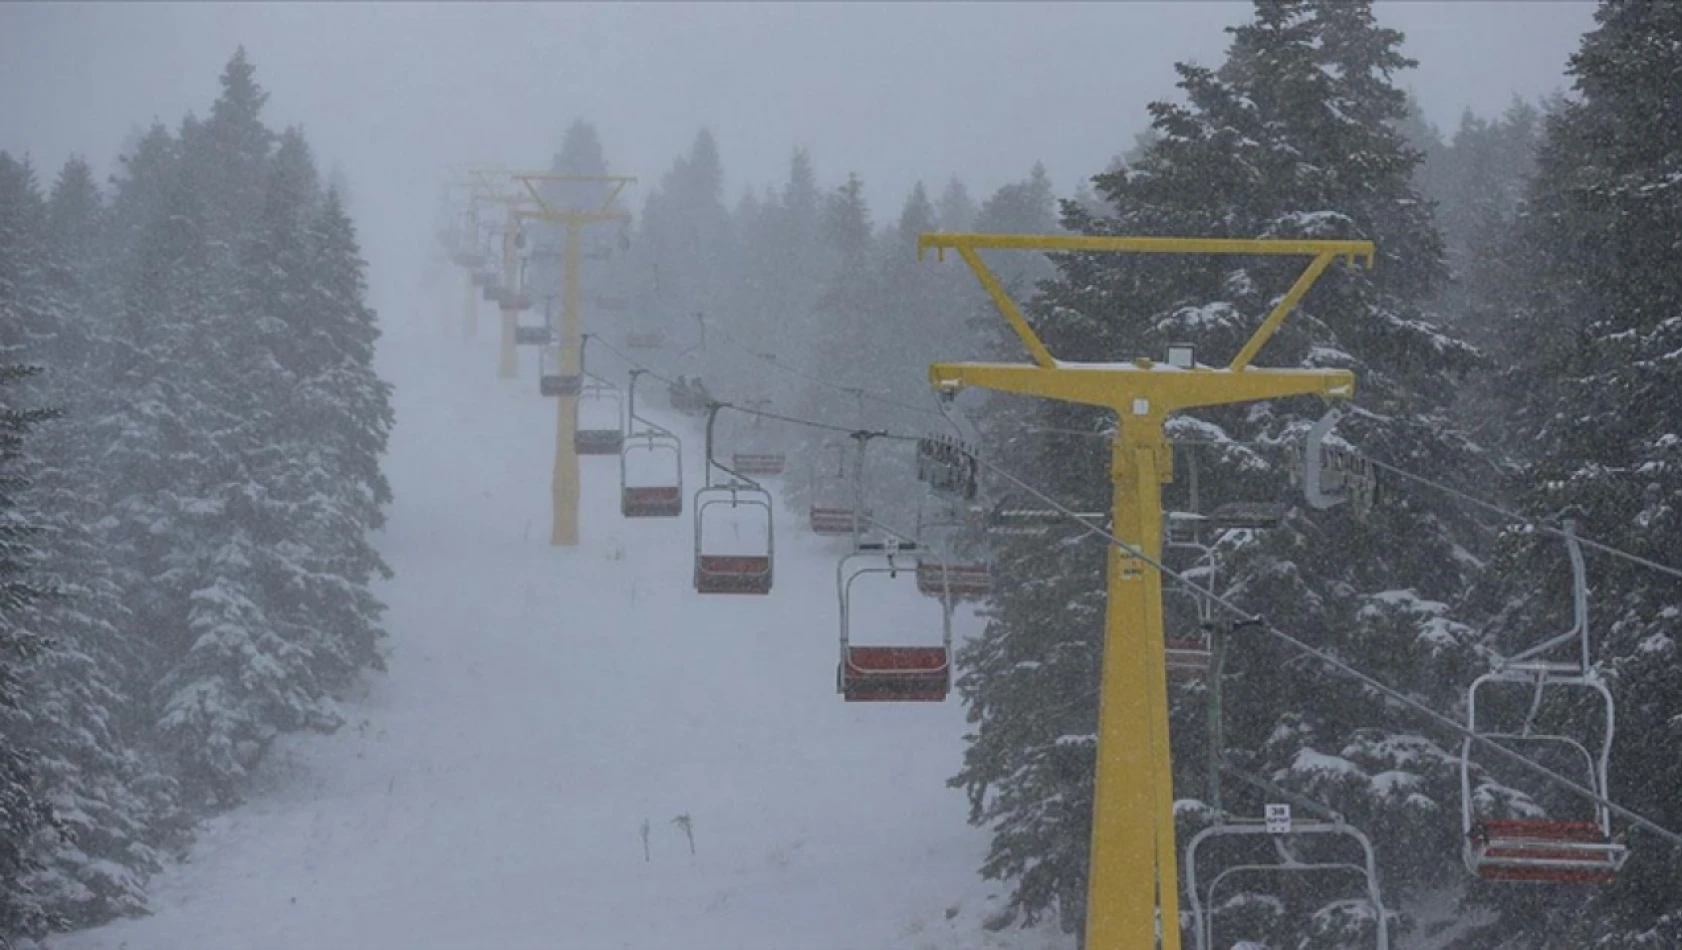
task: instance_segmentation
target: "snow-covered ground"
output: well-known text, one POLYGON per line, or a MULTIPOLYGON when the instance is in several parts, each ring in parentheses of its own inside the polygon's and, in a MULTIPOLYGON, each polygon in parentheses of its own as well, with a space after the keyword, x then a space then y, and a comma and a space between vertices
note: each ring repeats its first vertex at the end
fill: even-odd
MULTIPOLYGON (((495 380, 494 318, 482 318, 480 338, 467 344, 440 333, 437 309, 459 307, 459 285, 453 280, 382 342, 382 372, 397 385, 398 422, 387 467, 397 495, 380 546, 397 576, 380 590, 389 607, 390 668, 347 708, 350 724, 334 736, 297 736, 280 743, 245 805, 207 823, 187 859, 154 882, 153 915, 54 939, 53 950, 231 950, 235 948, 686 948, 692 950, 1067 948, 1071 942, 1046 932, 989 934, 980 927, 1003 888, 976 878, 987 835, 966 825, 963 794, 944 785, 960 764, 964 713, 956 698, 944 704, 844 704, 833 690, 837 651, 836 542, 816 538, 779 509, 775 590, 769 597, 698 595, 692 590, 690 505, 682 518, 627 521, 618 515, 616 459, 584 458, 582 544, 569 550, 548 545, 555 402, 538 397, 529 350, 517 381, 495 380), (692 852, 678 816, 689 816, 692 852)), ((871 588, 877 620, 937 643, 939 610, 905 581, 871 588)), ((692 422, 655 411, 685 439, 686 483, 700 484, 699 434, 692 422)), ((966 610, 959 618, 960 637, 977 626, 966 610)))

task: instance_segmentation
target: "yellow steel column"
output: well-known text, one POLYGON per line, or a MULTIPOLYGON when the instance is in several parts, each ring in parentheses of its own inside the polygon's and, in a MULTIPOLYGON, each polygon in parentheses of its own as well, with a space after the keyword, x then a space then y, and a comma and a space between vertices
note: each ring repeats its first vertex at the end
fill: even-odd
MULTIPOLYGON (((577 414, 577 395, 564 393, 557 400, 556 447, 552 481, 553 514, 551 544, 559 546, 577 545, 579 537, 578 511, 580 494, 579 464, 575 448, 577 414)), ((567 221, 563 268, 561 347, 561 373, 564 378, 579 378, 579 268, 581 224, 567 221)))
POLYGON ((511 307, 514 284, 518 277, 516 233, 520 223, 514 205, 510 203, 504 232, 501 286, 499 305, 501 319, 500 324, 500 351, 498 377, 502 379, 512 379, 517 377, 516 349, 514 339, 517 311, 511 307))
MULTIPOLYGON (((1172 852, 1172 794, 1163 802, 1156 776, 1171 773, 1165 727, 1159 728, 1154 696, 1161 692, 1165 703, 1165 672, 1152 659, 1161 655, 1161 630, 1150 623, 1152 601, 1160 596, 1160 576, 1146 562, 1112 544, 1108 554, 1105 638, 1102 659, 1097 754, 1085 945, 1093 950, 1157 947, 1158 902, 1162 902, 1164 950, 1179 950, 1178 923, 1161 897, 1174 895, 1172 852), (1163 844, 1158 830, 1167 808, 1169 866, 1161 892, 1163 844)), ((1151 512, 1161 510, 1157 468, 1150 436, 1160 428, 1124 418, 1111 455, 1113 534, 1154 557, 1160 547, 1160 514, 1153 523, 1151 512)))
MULTIPOLYGON (((1143 568, 1144 608, 1143 637, 1134 639, 1143 645, 1134 660, 1144 667, 1144 681, 1147 688, 1153 758, 1153 790, 1157 900, 1161 912, 1162 950, 1180 950, 1181 941, 1173 780, 1161 574, 1155 567, 1132 557, 1143 568)), ((1138 511, 1143 515, 1135 543, 1146 557, 1161 562, 1163 513, 1160 486, 1173 479, 1172 446, 1163 433, 1161 416, 1152 416, 1147 436, 1134 442, 1138 511)))
MULTIPOLYGON (((479 290, 473 283, 474 269, 468 267, 467 280, 467 292, 463 317, 463 337, 472 340, 477 334, 477 297, 479 290)), ((476 255, 479 244, 479 224, 477 198, 469 200, 468 224, 467 229, 469 246, 476 255)))

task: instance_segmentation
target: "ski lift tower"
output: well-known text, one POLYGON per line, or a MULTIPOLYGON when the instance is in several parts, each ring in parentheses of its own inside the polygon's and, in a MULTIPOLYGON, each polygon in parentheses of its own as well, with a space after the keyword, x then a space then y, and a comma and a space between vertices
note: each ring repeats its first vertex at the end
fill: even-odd
POLYGON ((467 193, 466 218, 462 231, 466 240, 455 256, 455 263, 464 268, 465 278, 465 299, 462 330, 465 338, 471 339, 477 336, 477 296, 480 290, 474 281, 484 263, 478 250, 481 203, 494 203, 505 198, 499 194, 497 176, 501 174, 501 167, 489 165, 451 166, 449 171, 455 177, 445 184, 446 191, 465 189, 467 193))
POLYGON ((524 219, 563 224, 566 229, 563 263, 560 345, 562 385, 557 407, 556 452, 552 480, 552 545, 569 546, 578 544, 579 466, 575 447, 577 398, 581 390, 580 341, 580 269, 583 229, 592 224, 630 220, 630 215, 613 207, 623 189, 637 179, 623 176, 577 176, 532 172, 510 172, 508 176, 523 185, 533 206, 514 209, 511 226, 524 219), (595 209, 564 209, 554 207, 541 192, 538 184, 552 182, 603 185, 604 198, 595 209))
POLYGON ((1034 364, 938 363, 930 367, 930 383, 946 398, 968 385, 1107 408, 1117 413, 1119 424, 1112 450, 1113 532, 1126 545, 1110 547, 1085 947, 1089 950, 1178 950, 1181 946, 1160 574, 1148 562, 1160 559, 1162 544, 1161 484, 1172 481, 1172 447, 1162 428, 1168 415, 1182 410, 1311 394, 1348 400, 1354 393, 1354 375, 1347 370, 1257 368, 1250 362, 1334 259, 1373 264, 1374 244, 1364 241, 1169 238, 930 233, 920 236, 918 250, 957 251, 1032 355, 1034 364), (1198 364, 1189 345, 1171 345, 1166 364, 1141 357, 1126 363, 1086 364, 1056 362, 977 252, 996 249, 1050 252, 1304 256, 1312 260, 1229 364, 1219 368, 1198 364))

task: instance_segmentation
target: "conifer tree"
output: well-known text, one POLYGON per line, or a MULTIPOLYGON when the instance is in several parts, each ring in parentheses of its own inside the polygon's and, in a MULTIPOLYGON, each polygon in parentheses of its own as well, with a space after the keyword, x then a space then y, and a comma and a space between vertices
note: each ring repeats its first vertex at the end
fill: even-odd
POLYGON ((173 787, 156 769, 140 740, 143 657, 127 627, 131 620, 99 529, 105 515, 94 462, 101 448, 90 436, 93 423, 106 408, 92 354, 94 342, 84 310, 100 297, 85 283, 100 274, 86 262, 100 253, 97 230, 105 215, 85 164, 72 159, 61 172, 52 194, 9 257, 22 271, 29 304, 11 325, 26 340, 25 351, 51 369, 28 382, 32 400, 65 408, 66 412, 38 429, 28 475, 41 534, 35 569, 60 595, 29 607, 29 624, 54 640, 54 648, 40 656, 23 705, 40 713, 27 737, 40 773, 39 786, 53 804, 59 832, 38 835, 29 843, 40 866, 28 883, 43 903, 70 925, 84 925, 143 908, 145 877, 159 865, 158 844, 173 826, 173 787))
POLYGON ((948 183, 942 193, 937 206, 937 222, 940 230, 950 232, 963 232, 971 230, 975 224, 978 210, 965 185, 958 179, 954 177, 948 183))
POLYGON ((7 946, 13 937, 38 935, 57 921, 30 881, 42 868, 36 846, 39 835, 56 833, 59 824, 39 787, 39 764, 29 741, 40 715, 26 703, 40 675, 38 662, 53 647, 36 625, 35 606, 57 593, 38 577, 39 547, 45 528, 27 496, 31 486, 24 469, 26 437, 55 412, 18 398, 24 383, 41 372, 41 367, 17 361, 43 303, 44 289, 37 245, 44 216, 32 169, 0 151, 0 946, 7 946))
MULTIPOLYGON (((1682 277, 1660 248, 1671 247, 1682 228, 1682 130, 1668 118, 1682 108, 1682 10, 1673 5, 1606 1, 1569 65, 1577 97, 1549 111, 1532 185, 1505 260, 1510 277, 1505 307, 1490 306, 1492 334, 1507 338, 1512 361, 1494 409, 1518 430, 1510 443, 1521 455, 1520 504, 1541 519, 1576 518, 1580 533, 1663 563, 1675 564, 1682 537, 1682 457, 1676 396, 1682 384, 1682 277)), ((1682 810, 1674 790, 1682 780, 1682 736, 1674 727, 1682 713, 1681 589, 1675 580, 1626 561, 1591 556, 1588 566, 1592 659, 1615 693, 1617 728, 1610 769, 1611 798, 1672 828, 1682 826, 1682 810)), ((1663 946, 1682 942, 1682 857, 1651 836, 1631 830, 1629 863, 1612 886, 1543 895, 1488 886, 1471 897, 1502 912, 1474 944, 1493 948, 1527 940, 1613 948, 1663 946)), ((1552 630, 1569 607, 1558 543, 1514 530, 1502 540, 1485 590, 1499 649, 1506 654, 1535 642, 1538 630, 1552 630)), ((1516 790, 1550 804, 1533 786, 1516 790)))
MULTIPOLYGON (((1329 273, 1260 356, 1267 365, 1348 367, 1361 381, 1360 411, 1346 430, 1368 454, 1429 466, 1446 481, 1463 480, 1473 454, 1445 413, 1458 374, 1479 358, 1473 349, 1429 324, 1420 309, 1444 278, 1440 239, 1410 179, 1419 157, 1395 132, 1406 102, 1391 77, 1413 64, 1399 52, 1400 34, 1376 26, 1368 3, 1288 0, 1256 3, 1252 21, 1234 28, 1227 60, 1219 69, 1177 66, 1187 103, 1152 103, 1154 136, 1132 161, 1093 179, 1108 214, 1065 203, 1064 227, 1088 234, 1373 239, 1380 254, 1374 271, 1329 273)), ((964 658, 963 690, 978 728, 958 782, 970 790, 977 820, 996 829, 986 874, 1017 879, 1012 908, 1028 919, 1055 906, 1078 917, 1083 899, 1103 597, 1101 548, 1053 534, 1038 550, 1057 552, 1055 569, 1009 549, 990 627, 964 658)), ((1445 708, 1453 708, 1469 669, 1472 635, 1445 615, 1468 583, 1460 550, 1478 546, 1470 521, 1436 500, 1408 497, 1358 520, 1343 512, 1292 511, 1283 528, 1251 539, 1226 555, 1223 589, 1285 629, 1445 708)), ((1376 836, 1392 896, 1446 879, 1456 870, 1455 780, 1451 749, 1414 734, 1420 726, 1348 682, 1254 637, 1233 651, 1226 680, 1227 752, 1244 768, 1328 803, 1376 836)), ((1166 343, 1191 338, 1207 363, 1234 354, 1303 261, 1063 255, 1031 314, 1049 349, 1061 359, 1103 362, 1161 354, 1166 343)), ((1305 400, 1205 413, 1197 437, 1227 444, 1204 455, 1204 499, 1290 498, 1288 455, 1278 448, 1297 438, 1322 408, 1305 400)), ((1053 434, 1031 439, 1011 431, 999 457, 1079 510, 1104 510, 1110 502, 1103 440, 1053 434)), ((1341 891, 1312 886, 1290 898, 1290 910, 1228 937, 1320 947, 1355 944, 1363 925, 1329 918, 1341 891)), ((1202 794, 1201 690, 1176 689, 1173 714, 1180 797, 1202 794)), ((1033 412, 1048 428, 1103 433, 1110 421, 1080 407, 1045 405, 1033 412)), ((1232 789, 1226 805, 1243 813, 1261 811, 1256 796, 1232 789)), ((1180 810, 1195 831, 1199 807, 1190 802, 1180 810)))

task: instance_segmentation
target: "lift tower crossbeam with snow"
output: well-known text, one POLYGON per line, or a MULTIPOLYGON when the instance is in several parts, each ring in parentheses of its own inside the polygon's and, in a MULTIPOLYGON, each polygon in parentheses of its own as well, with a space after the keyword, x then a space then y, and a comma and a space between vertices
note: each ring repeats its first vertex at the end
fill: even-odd
POLYGON ((1085 945, 1090 950, 1180 950, 1180 937, 1161 580, 1151 563, 1161 561, 1162 517, 1160 485, 1172 481, 1172 447, 1162 428, 1168 415, 1181 410, 1312 394, 1328 398, 1353 398, 1355 379, 1349 370, 1257 368, 1250 362, 1324 271, 1338 257, 1373 265, 1374 245, 1367 241, 1269 240, 932 233, 921 235, 917 251, 954 249, 969 266, 1032 356, 1035 364, 939 363, 930 366, 930 383, 946 396, 972 386, 1109 408, 1120 420, 1111 455, 1114 535, 1125 545, 1110 547, 1085 945), (1054 359, 977 252, 986 249, 1068 252, 1306 256, 1312 261, 1225 368, 1195 364, 1188 347, 1172 347, 1167 365, 1144 358, 1117 364, 1061 363, 1054 359))
MULTIPOLYGON (((518 219, 562 223, 566 228, 562 282, 562 321, 560 331, 561 377, 578 382, 580 375, 580 304, 579 297, 582 232, 588 225, 629 220, 630 214, 615 209, 614 204, 625 187, 636 182, 635 178, 620 176, 580 176, 543 173, 510 172, 509 176, 524 186, 535 208, 520 208, 515 213, 518 219), (563 209, 554 207, 544 196, 538 184, 551 182, 605 186, 600 206, 593 209, 563 209)), ((558 398, 555 460, 552 478, 552 545, 569 546, 578 544, 579 468, 575 444, 578 386, 567 385, 558 398)))

